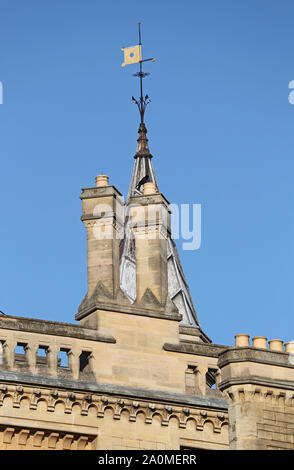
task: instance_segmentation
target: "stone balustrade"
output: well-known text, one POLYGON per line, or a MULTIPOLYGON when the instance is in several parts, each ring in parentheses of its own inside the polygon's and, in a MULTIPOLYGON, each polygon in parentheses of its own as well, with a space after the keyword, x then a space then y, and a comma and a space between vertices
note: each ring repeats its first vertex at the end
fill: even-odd
POLYGON ((94 372, 95 369, 93 352, 87 348, 83 349, 83 345, 69 344, 64 345, 61 338, 59 343, 54 337, 54 343, 42 341, 41 337, 38 341, 29 340, 25 343, 22 338, 19 342, 16 335, 3 339, 0 333, 0 369, 12 371, 20 371, 38 375, 61 377, 69 377, 73 379, 95 379, 94 372), (18 352, 21 348, 23 352, 18 352), (64 353, 62 358, 60 353, 64 353))
MULTIPOLYGON (((0 318, 0 370, 5 371, 29 374, 39 377, 46 377, 59 378, 89 382, 111 381, 112 367, 117 371, 120 366, 123 373, 125 365, 123 360, 117 360, 117 355, 113 353, 114 349, 108 349, 105 343, 116 343, 115 339, 96 330, 82 327, 78 325, 15 317, 0 318), (113 358, 113 365, 106 370, 109 376, 104 375, 105 357, 113 358)), ((213 397, 223 397, 219 389, 220 373, 217 363, 220 352, 224 350, 223 346, 200 342, 187 342, 187 337, 177 344, 163 343, 163 351, 181 353, 181 362, 177 376, 178 384, 176 391, 194 396, 213 397)), ((122 384, 128 384, 127 379, 122 378, 122 384)), ((144 386, 143 380, 138 386, 144 386)), ((117 345, 111 344, 111 348, 117 345)))
POLYGON ((94 347, 97 341, 108 342, 115 342, 114 338, 103 336, 94 331, 89 330, 76 325, 68 325, 61 323, 36 320, 20 319, 6 316, 0 323, 0 370, 22 372, 42 376, 62 377, 77 380, 88 380, 95 381, 95 362, 94 347))

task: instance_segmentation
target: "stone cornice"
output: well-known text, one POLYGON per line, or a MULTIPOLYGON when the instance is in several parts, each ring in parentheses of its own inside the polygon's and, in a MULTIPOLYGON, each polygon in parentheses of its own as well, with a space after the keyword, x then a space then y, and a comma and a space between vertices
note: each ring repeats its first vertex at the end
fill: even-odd
POLYGON ((227 350, 228 346, 217 345, 213 345, 208 343, 198 343, 194 342, 192 343, 186 342, 182 342, 179 344, 166 343, 162 346, 164 350, 173 352, 180 353, 204 356, 213 357, 218 358, 223 351, 227 350))
POLYGON ((227 380, 221 381, 219 384, 219 390, 223 391, 232 386, 237 385, 254 385, 275 388, 290 390, 294 390, 294 381, 281 380, 277 379, 269 379, 264 377, 256 376, 249 376, 245 377, 237 377, 231 378, 227 380))
POLYGON ((129 200, 128 205, 136 206, 137 205, 141 206, 155 204, 161 204, 163 205, 170 211, 169 207, 170 203, 165 197, 162 193, 156 193, 152 195, 133 195, 129 200))
POLYGON ((112 221, 108 224, 113 224, 116 229, 116 224, 120 227, 124 227, 124 221, 119 217, 117 215, 114 211, 111 212, 107 212, 103 215, 99 214, 95 215, 91 214, 83 214, 80 218, 81 221, 93 221, 93 225, 96 221, 101 220, 105 223, 109 220, 112 221))
POLYGON ((1 382, 36 386, 67 390, 73 390, 76 392, 85 392, 89 393, 106 394, 114 396, 120 396, 144 399, 155 402, 173 403, 179 405, 194 406, 219 410, 227 410, 228 406, 225 400, 218 398, 194 396, 156 390, 149 390, 117 385, 82 381, 78 380, 74 380, 58 377, 51 377, 39 376, 18 372, 4 371, 0 370, 0 380, 1 382))
MULTIPOLYGON (((111 196, 122 196, 122 194, 118 191, 116 187, 112 185, 107 186, 103 187, 98 187, 82 188, 82 194, 80 195, 80 199, 87 199, 100 197, 111 196)), ((121 198, 117 198, 117 202, 120 202, 122 206, 123 205, 125 204, 119 199, 121 198)))
POLYGON ((179 327, 179 333, 181 334, 188 335, 196 337, 200 337, 205 343, 212 343, 211 339, 204 333, 200 327, 196 327, 186 326, 184 325, 179 327))
POLYGON ((240 348, 233 348, 222 351, 219 358, 218 365, 221 368, 231 363, 244 362, 254 362, 269 365, 285 367, 294 369, 294 364, 290 364, 289 359, 289 354, 281 352, 269 350, 250 347, 242 347, 240 348))
POLYGON ((182 319, 182 315, 175 313, 164 313, 164 310, 162 308, 162 312, 150 309, 145 309, 137 305, 120 305, 114 302, 108 301, 106 302, 97 302, 90 304, 86 307, 78 312, 75 316, 75 320, 80 320, 91 313, 99 310, 106 311, 115 312, 125 314, 129 314, 148 317, 161 319, 166 320, 170 320, 180 322, 182 319))
POLYGON ((98 341, 110 343, 115 343, 116 341, 114 337, 101 334, 95 330, 84 328, 78 325, 44 320, 4 315, 6 316, 0 316, 0 329, 4 329, 28 332, 58 336, 62 336, 66 337, 75 338, 93 341, 98 341))

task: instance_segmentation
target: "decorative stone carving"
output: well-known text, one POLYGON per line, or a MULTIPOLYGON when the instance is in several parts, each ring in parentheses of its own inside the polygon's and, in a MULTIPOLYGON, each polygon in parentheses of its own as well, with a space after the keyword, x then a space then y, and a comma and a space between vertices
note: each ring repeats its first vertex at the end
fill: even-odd
POLYGON ((10 444, 16 428, 8 427, 4 430, 3 435, 3 443, 8 444, 10 444))
POLYGON ((71 447, 72 442, 74 437, 74 435, 70 434, 66 434, 63 439, 63 449, 65 450, 69 450, 71 447))
POLYGON ((41 447, 45 432, 43 431, 36 431, 33 437, 33 445, 36 447, 41 447))
POLYGON ((59 438, 59 433, 55 432, 53 432, 49 434, 48 439, 48 447, 54 449, 56 448, 56 445, 59 438))
MULTIPOLYGON (((47 412, 55 413, 56 402, 62 401, 65 403, 64 414, 72 414, 72 404, 77 403, 81 408, 81 415, 87 416, 89 406, 95 406, 97 409, 97 419, 104 419, 105 408, 110 408, 113 413, 113 419, 120 420, 122 411, 128 411, 129 415, 129 421, 136 422, 138 413, 144 412, 145 418, 145 424, 152 424, 154 415, 161 416, 161 426, 169 426, 171 417, 177 418, 180 428, 185 429, 186 425, 188 419, 194 419, 196 429, 201 432, 206 421, 213 422, 214 432, 220 433, 223 425, 228 423, 227 414, 224 412, 211 411, 189 407, 172 406, 169 404, 150 403, 146 401, 139 401, 126 398, 114 398, 110 396, 95 396, 95 395, 52 390, 41 390, 37 388, 29 388, 8 386, 3 385, 1 391, 2 403, 5 396, 13 396, 17 407, 22 407, 20 398, 25 396, 30 402, 30 409, 34 412, 37 408, 37 402, 42 394, 42 399, 47 402, 47 412)), ((33 439, 33 445, 37 447, 43 446, 44 432, 40 430, 41 434, 34 434, 33 439)), ((48 446, 54 449, 59 438, 55 433, 50 434, 50 446, 48 440, 48 446)), ((69 444, 71 438, 67 437, 64 445, 69 447, 73 445, 73 438, 69 444)), ((79 444, 74 444, 80 448, 87 445, 86 441, 82 438, 79 444)), ((294 402, 294 396, 292 393, 287 403, 294 402)), ((285 400, 281 393, 277 392, 277 398, 285 400)), ((24 443, 25 435, 29 436, 28 432, 19 438, 24 443)))
POLYGON ((21 445, 26 445, 28 438, 30 434, 30 430, 26 429, 23 429, 19 432, 18 437, 18 444, 21 445))

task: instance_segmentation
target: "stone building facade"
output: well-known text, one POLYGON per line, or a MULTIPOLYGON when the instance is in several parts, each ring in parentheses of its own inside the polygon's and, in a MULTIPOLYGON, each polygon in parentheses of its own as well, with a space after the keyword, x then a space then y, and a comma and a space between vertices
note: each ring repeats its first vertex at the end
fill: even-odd
POLYGON ((251 345, 247 334, 236 335, 234 346, 214 344, 201 328, 171 233, 169 201, 160 193, 152 164, 145 127, 141 123, 134 168, 124 214, 121 194, 105 175, 97 175, 96 186, 81 190, 82 218, 87 234, 87 261, 88 291, 77 312, 74 324, 0 315, 0 449, 71 449, 75 450, 168 449, 294 449, 294 377, 293 344, 275 340, 268 342, 264 337, 255 337, 251 345))

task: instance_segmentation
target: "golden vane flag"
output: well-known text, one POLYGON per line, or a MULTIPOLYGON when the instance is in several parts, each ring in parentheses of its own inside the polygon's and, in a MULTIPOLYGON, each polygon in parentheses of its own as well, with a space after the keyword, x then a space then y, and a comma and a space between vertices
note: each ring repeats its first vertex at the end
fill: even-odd
POLYGON ((142 60, 141 55, 141 45, 136 45, 138 46, 133 46, 125 48, 121 48, 124 53, 124 62, 122 63, 122 67, 124 67, 126 65, 140 62, 142 60))

